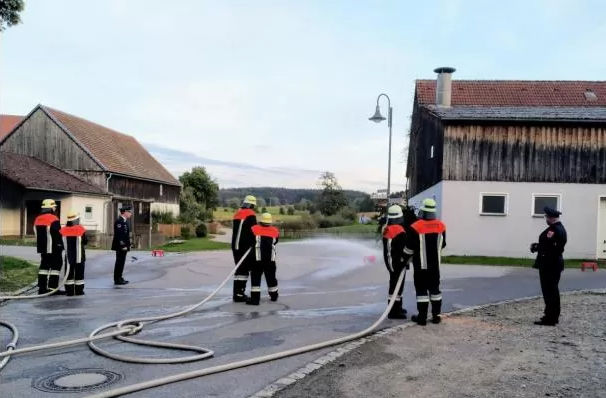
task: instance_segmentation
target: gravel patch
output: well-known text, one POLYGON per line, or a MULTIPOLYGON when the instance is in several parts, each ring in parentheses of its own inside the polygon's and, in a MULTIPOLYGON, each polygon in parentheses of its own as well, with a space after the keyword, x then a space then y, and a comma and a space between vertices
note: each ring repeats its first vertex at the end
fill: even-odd
POLYGON ((276 397, 467 397, 606 397, 606 294, 585 293, 562 295, 562 314, 559 325, 555 327, 537 326, 532 323, 542 315, 543 301, 537 299, 488 307, 448 317, 439 325, 415 326, 376 339, 345 355, 275 394, 276 397))

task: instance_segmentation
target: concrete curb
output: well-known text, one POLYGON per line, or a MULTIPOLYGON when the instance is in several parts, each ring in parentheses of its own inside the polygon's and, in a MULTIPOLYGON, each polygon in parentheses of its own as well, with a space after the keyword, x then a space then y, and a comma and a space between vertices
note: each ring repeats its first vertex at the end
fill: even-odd
MULTIPOLYGON (((410 321, 404 324, 390 327, 377 331, 366 337, 361 338, 345 344, 334 350, 309 363, 290 374, 277 380, 251 396, 249 398, 265 398, 272 397, 278 392, 290 385, 310 375, 317 370, 322 368, 347 353, 367 343, 384 336, 388 335, 416 325, 410 321)), ((448 317, 471 312, 493 306, 497 306, 543 298, 539 295, 506 300, 474 306, 445 313, 441 316, 448 317)), ((582 289, 562 292, 561 295, 567 295, 591 293, 596 294, 606 294, 606 289, 582 289)))

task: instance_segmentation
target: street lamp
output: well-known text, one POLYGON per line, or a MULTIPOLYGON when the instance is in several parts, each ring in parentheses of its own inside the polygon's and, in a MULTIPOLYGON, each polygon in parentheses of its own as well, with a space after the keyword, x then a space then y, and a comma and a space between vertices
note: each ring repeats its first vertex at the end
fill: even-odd
POLYGON ((387 206, 389 205, 390 187, 391 163, 391 154, 392 132, 392 109, 389 96, 383 93, 382 93, 377 97, 377 101, 375 113, 372 117, 368 119, 376 123, 379 123, 385 120, 386 118, 381 115, 379 103, 380 98, 383 96, 387 99, 388 103, 388 111, 387 120, 388 124, 389 132, 389 141, 388 164, 387 189, 387 206))

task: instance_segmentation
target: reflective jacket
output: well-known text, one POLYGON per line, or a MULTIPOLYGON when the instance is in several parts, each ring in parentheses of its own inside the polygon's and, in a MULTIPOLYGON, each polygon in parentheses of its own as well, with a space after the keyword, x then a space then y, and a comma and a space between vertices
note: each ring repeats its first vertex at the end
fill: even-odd
POLYGON ((37 252, 43 254, 60 254, 63 250, 63 243, 60 232, 59 233, 61 227, 59 220, 53 213, 44 213, 35 218, 34 224, 34 230, 36 235, 37 245, 37 252))
POLYGON ((66 255, 70 265, 72 266, 86 262, 85 261, 85 251, 84 247, 87 243, 86 230, 82 225, 69 225, 69 222, 68 225, 60 229, 61 234, 65 240, 66 255))
POLYGON ((278 243, 279 231, 276 227, 269 226, 256 225, 252 227, 252 231, 255 241, 255 259, 257 262, 268 263, 275 263, 276 259, 276 244, 278 243))
POLYGON ((255 241, 251 228, 257 224, 256 215, 252 209, 242 208, 233 216, 232 227, 232 241, 231 248, 234 253, 243 254, 246 250, 254 245, 255 241))
POLYGON ((402 225, 395 224, 385 226, 383 233, 383 254, 385 263, 389 271, 393 273, 395 269, 400 269, 401 263, 403 263, 403 259, 406 233, 402 225))
POLYGON ((413 223, 407 234, 406 244, 404 249, 404 253, 413 257, 413 264, 415 268, 425 269, 439 267, 441 264, 441 251, 446 245, 446 226, 439 220, 426 220, 422 219, 413 223))

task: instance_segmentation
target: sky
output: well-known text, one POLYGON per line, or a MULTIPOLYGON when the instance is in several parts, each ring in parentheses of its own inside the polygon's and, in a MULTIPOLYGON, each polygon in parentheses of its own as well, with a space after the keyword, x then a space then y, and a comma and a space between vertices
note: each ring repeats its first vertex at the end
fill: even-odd
MULTIPOLYGON (((25 115, 39 103, 73 114, 134 136, 176 176, 195 166, 205 166, 222 187, 263 186, 315 188, 321 171, 333 171, 344 188, 373 192, 387 186, 388 124, 369 122, 379 93, 388 93, 393 108, 392 191, 405 188, 405 160, 415 79, 435 79, 434 67, 455 66, 454 79, 606 80, 606 1, 531 0, 500 2, 461 0, 435 1, 255 1, 55 0, 27 0, 20 25, 9 28, 0 35, 0 113, 25 115)), ((381 99, 381 110, 386 115, 387 101, 381 99)))

